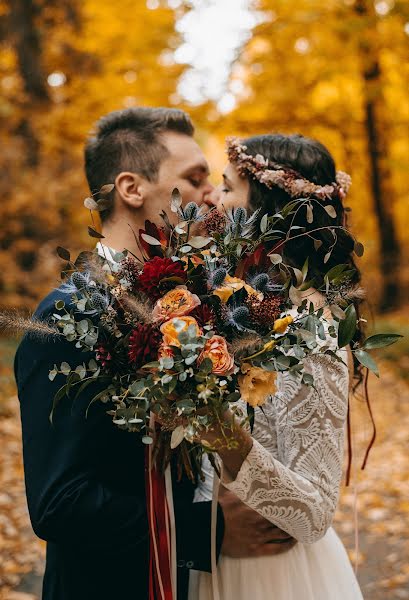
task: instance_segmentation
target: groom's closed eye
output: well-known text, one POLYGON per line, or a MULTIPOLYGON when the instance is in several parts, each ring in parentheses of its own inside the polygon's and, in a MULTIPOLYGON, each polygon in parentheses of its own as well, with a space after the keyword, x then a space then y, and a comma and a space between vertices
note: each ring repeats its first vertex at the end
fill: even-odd
POLYGON ((209 175, 209 171, 207 167, 203 166, 193 168, 183 174, 182 177, 186 179, 193 186, 197 188, 201 186, 207 179, 209 175))

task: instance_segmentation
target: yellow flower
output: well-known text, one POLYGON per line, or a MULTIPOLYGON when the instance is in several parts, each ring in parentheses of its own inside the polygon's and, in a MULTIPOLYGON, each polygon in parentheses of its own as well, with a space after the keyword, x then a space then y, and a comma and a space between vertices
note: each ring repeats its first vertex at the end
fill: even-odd
POLYGON ((293 317, 289 316, 286 317, 278 319, 274 322, 273 329, 274 332, 284 334, 287 330, 289 323, 290 325, 293 321, 293 317))
POLYGON ((276 390, 276 372, 270 372, 258 367, 253 366, 248 363, 244 363, 241 368, 243 375, 239 375, 239 385, 242 399, 253 407, 261 406, 266 400, 268 396, 274 394, 276 390))
POLYGON ((216 374, 223 375, 231 374, 234 368, 234 359, 229 352, 226 341, 222 336, 215 335, 207 341, 203 350, 199 358, 199 362, 209 357, 213 364, 212 372, 216 374))
POLYGON ((213 291, 213 294, 218 296, 223 303, 226 303, 233 293, 243 288, 251 295, 256 295, 260 300, 264 299, 262 293, 257 291, 249 285, 245 283, 242 279, 233 277, 227 275, 222 286, 213 291))
POLYGON ((175 325, 175 321, 182 321, 184 324, 182 331, 186 331, 190 325, 194 325, 196 329, 196 334, 198 337, 201 333, 201 330, 197 322, 193 317, 187 316, 177 317, 167 321, 161 325, 160 330, 163 335, 163 344, 166 346, 175 346, 180 347, 181 345, 178 338, 178 334, 181 332, 176 331, 175 325))
POLYGON ((177 317, 184 316, 188 314, 196 307, 201 304, 201 302, 197 295, 193 294, 184 286, 178 286, 165 294, 164 296, 157 301, 154 307, 152 315, 155 321, 162 321, 177 317))

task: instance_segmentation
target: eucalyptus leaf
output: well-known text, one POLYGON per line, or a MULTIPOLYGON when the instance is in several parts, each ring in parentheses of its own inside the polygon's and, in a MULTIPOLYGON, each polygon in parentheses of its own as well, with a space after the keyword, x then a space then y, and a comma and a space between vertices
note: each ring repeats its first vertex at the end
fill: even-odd
POLYGON ((293 286, 291 286, 289 292, 289 297, 291 301, 295 306, 299 306, 302 302, 302 296, 300 291, 293 286))
POLYGON ((196 360, 199 357, 197 356, 199 355, 195 354, 191 356, 188 356, 185 360, 185 364, 189 366, 193 364, 196 360))
POLYGON ((96 210, 98 209, 98 205, 96 201, 92 198, 91 197, 87 197, 84 201, 84 207, 89 210, 96 210))
POLYGON ((283 262, 283 259, 281 255, 276 253, 272 253, 274 254, 270 254, 269 257, 272 263, 275 264, 279 264, 283 262))
POLYGON ((379 370, 377 365, 375 361, 371 356, 371 355, 361 349, 358 349, 354 351, 355 356, 359 362, 370 370, 378 377, 379 377, 379 370))
POLYGON ((328 205, 324 206, 324 209, 330 217, 335 219, 337 216, 335 208, 331 205, 328 205))
POLYGON ((370 350, 385 347, 393 344, 399 339, 404 336, 397 334, 376 334, 366 339, 363 345, 363 349, 370 350))
POLYGON ((357 325, 357 316, 355 306, 352 304, 347 307, 345 311, 345 318, 340 321, 338 331, 338 346, 342 348, 348 345, 352 340, 356 331, 357 325))
POLYGON ((172 212, 177 213, 182 204, 182 197, 178 189, 174 188, 171 195, 170 207, 172 212))
POLYGON ((66 261, 70 261, 70 251, 60 246, 59 245, 56 249, 57 255, 61 258, 66 261))
POLYGON ((313 208, 310 202, 306 206, 306 215, 307 221, 309 224, 313 223, 314 218, 313 213, 313 208))
POLYGON ((55 364, 53 369, 49 371, 49 376, 48 376, 50 381, 54 381, 54 380, 58 373, 58 370, 56 365, 55 364))
POLYGON ((115 187, 115 185, 113 184, 106 184, 102 186, 99 191, 99 195, 101 195, 101 196, 109 194, 115 187))
POLYGON ((198 236, 194 236, 188 240, 188 244, 194 248, 199 249, 203 248, 209 244, 212 240, 212 238, 208 237, 198 236))
POLYGON ((260 222, 260 229, 261 233, 265 233, 267 229, 268 221, 268 213, 264 214, 260 222))
POLYGON ((88 233, 90 237, 100 239, 104 239, 105 236, 93 228, 89 226, 88 227, 88 233))
POLYGON ((362 257, 364 253, 364 248, 363 244, 357 241, 354 245, 354 250, 355 254, 359 257, 362 257))
POLYGON ((314 380, 313 376, 309 373, 304 373, 302 379, 304 384, 311 386, 314 384, 314 380))
POLYGON ((61 363, 60 369, 63 374, 67 376, 71 372, 71 368, 69 364, 65 361, 61 363))
POLYGON ((79 374, 80 379, 84 379, 86 375, 86 370, 85 365, 78 365, 75 370, 75 372, 79 374))
POLYGON ((142 233, 141 235, 142 239, 150 245, 155 246, 161 246, 161 242, 155 238, 145 233, 142 233))
POLYGON ((346 314, 344 310, 336 304, 331 304, 329 308, 330 308, 332 315, 340 320, 344 320, 346 318, 346 314))
POLYGON ((184 427, 180 425, 172 432, 171 439, 170 443, 171 449, 174 449, 180 445, 184 438, 184 427))

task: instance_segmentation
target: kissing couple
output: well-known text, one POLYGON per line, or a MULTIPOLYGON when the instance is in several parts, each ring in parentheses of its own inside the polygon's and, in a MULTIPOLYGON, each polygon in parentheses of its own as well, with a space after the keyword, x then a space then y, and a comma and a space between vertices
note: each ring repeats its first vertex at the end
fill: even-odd
MULTIPOLYGON (((253 433, 240 429, 236 446, 219 450, 223 471, 217 506, 216 548, 218 593, 221 600, 357 600, 363 598, 345 550, 331 525, 338 501, 342 475, 344 437, 350 385, 355 373, 350 351, 338 349, 339 361, 326 354, 305 359, 305 369, 314 376, 314 388, 283 373, 277 374, 277 388, 262 408, 256 408, 253 433)), ((53 400, 60 386, 59 376, 50 381, 47 374, 54 363, 76 364, 89 358, 61 336, 51 341, 24 337, 16 354, 15 369, 21 412, 26 490, 33 531, 48 544, 43 590, 43 600, 147 600, 152 597, 149 588, 149 535, 145 493, 144 446, 137 437, 113 426, 103 403, 95 402, 85 414, 95 392, 86 387, 73 402, 61 402, 52 425, 49 418, 53 400)), ((125 248, 138 255, 138 248, 133 232, 143 228, 146 220, 157 222, 175 187, 179 190, 184 203, 195 202, 206 210, 244 207, 251 213, 275 215, 291 200, 285 181, 297 172, 301 195, 319 186, 332 186, 332 225, 344 225, 343 186, 337 179, 334 160, 323 144, 299 135, 262 134, 242 140, 239 153, 233 140, 228 147, 228 162, 220 185, 214 188, 209 181, 209 165, 194 138, 194 128, 188 115, 180 110, 164 108, 133 108, 104 115, 85 147, 85 172, 92 194, 108 183, 115 183, 111 205, 101 213, 103 240, 96 249, 106 256, 125 248), (278 163, 284 176, 273 183, 264 180, 256 165, 278 163)), ((211 505, 213 470, 206 460, 203 466, 205 477, 194 485, 189 479, 173 477, 173 496, 176 527, 178 600, 211 600, 214 596, 211 571, 211 505)), ((321 248, 314 252, 308 235, 284 246, 283 254, 288 262, 300 270, 308 255, 311 273, 324 275, 332 265, 326 258, 324 234, 321 248)), ((64 300, 68 307, 72 299, 61 289, 56 289, 41 302, 35 316, 44 320, 53 314, 56 300, 64 300)), ((341 236, 332 260, 353 266, 352 249, 341 236)), ((314 307, 326 302, 321 293, 311 288, 307 295, 314 307)), ((329 226, 326 210, 315 219, 314 228, 329 226)), ((298 226, 311 227, 307 217, 298 217, 298 226)), ((203 433, 203 443, 212 444, 212 431, 203 433)), ((165 589, 160 600, 173 598, 165 589)))

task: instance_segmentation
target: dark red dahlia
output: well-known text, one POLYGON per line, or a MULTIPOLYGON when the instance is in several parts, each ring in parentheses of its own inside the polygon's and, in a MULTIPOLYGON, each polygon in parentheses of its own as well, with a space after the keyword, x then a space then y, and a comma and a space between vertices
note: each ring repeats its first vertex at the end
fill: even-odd
POLYGON ((174 261, 170 258, 155 257, 145 264, 143 270, 139 277, 139 289, 147 294, 147 296, 153 300, 157 300, 162 295, 176 286, 185 283, 187 276, 182 264, 178 261, 174 261))
POLYGON ((159 330, 151 325, 147 324, 138 324, 132 331, 129 338, 128 353, 128 358, 135 368, 138 369, 145 364, 152 361, 157 360, 159 347, 162 340, 162 337, 159 330))
POLYGON ((198 323, 200 327, 204 327, 205 325, 209 325, 214 326, 216 320, 216 316, 213 309, 209 306, 205 304, 201 304, 195 308, 190 314, 190 316, 194 317, 198 323))

